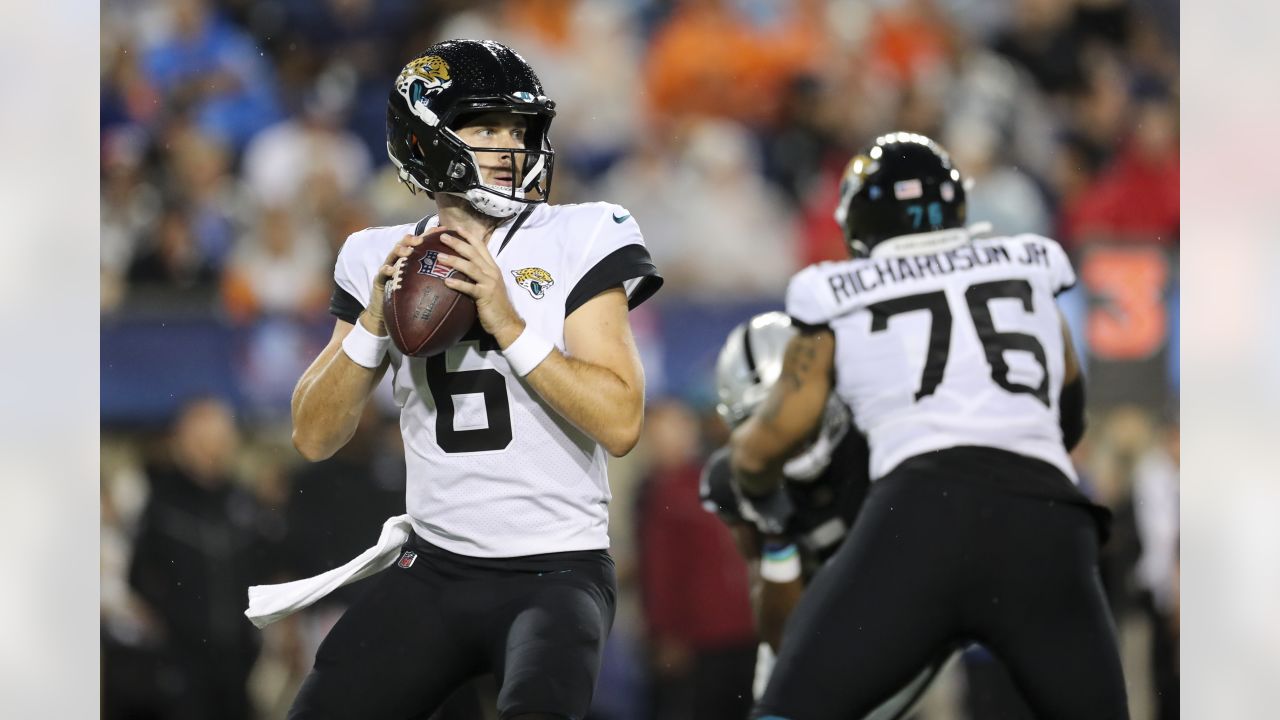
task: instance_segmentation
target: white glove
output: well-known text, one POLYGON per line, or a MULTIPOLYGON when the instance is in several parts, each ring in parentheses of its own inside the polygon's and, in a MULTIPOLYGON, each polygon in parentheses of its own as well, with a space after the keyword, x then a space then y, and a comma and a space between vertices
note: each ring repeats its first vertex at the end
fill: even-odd
POLYGON ((814 480, 824 472, 830 463, 832 454, 848 432, 851 425, 851 415, 843 402, 833 391, 828 398, 820 431, 814 442, 800 454, 787 461, 783 468, 783 474, 789 479, 803 482, 814 480))

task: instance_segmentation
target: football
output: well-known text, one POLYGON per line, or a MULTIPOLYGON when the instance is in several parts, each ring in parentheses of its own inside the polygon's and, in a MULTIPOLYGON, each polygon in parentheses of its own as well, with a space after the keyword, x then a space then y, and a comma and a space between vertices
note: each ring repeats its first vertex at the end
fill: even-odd
POLYGON ((443 280, 452 275, 467 277, 439 260, 439 254, 450 254, 451 250, 440 240, 445 230, 435 229, 428 233, 420 245, 400 263, 399 272, 388 280, 384 297, 384 318, 391 338, 396 347, 407 356, 431 357, 456 344, 477 320, 475 300, 448 287, 443 280))

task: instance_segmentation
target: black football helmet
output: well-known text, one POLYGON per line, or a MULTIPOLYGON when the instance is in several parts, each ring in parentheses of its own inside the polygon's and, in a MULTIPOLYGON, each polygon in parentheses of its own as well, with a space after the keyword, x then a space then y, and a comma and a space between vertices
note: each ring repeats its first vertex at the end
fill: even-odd
POLYGON ((512 49, 494 41, 450 40, 433 44, 401 70, 389 95, 387 118, 387 151, 402 180, 412 192, 449 193, 466 197, 477 210, 495 217, 508 217, 529 204, 545 202, 550 192, 554 160, 548 132, 555 114, 554 103, 544 95, 542 84, 530 65, 512 49), (470 147, 453 131, 471 115, 495 111, 517 113, 527 118, 524 149, 470 147), (475 152, 510 152, 513 182, 511 188, 483 183, 475 152))
POLYGON ((964 181, 959 171, 952 166, 948 153, 930 138, 913 133, 895 132, 878 138, 849 162, 841 182, 840 199, 834 214, 853 257, 865 257, 874 254, 911 254, 933 251, 967 237, 965 233, 938 233, 965 226, 966 202, 964 181))

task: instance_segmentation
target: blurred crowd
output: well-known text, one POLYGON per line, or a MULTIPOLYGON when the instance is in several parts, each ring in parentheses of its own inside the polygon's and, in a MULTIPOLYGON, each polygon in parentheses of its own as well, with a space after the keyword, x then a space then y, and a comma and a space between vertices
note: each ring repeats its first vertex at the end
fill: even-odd
MULTIPOLYGON (((831 213, 844 163, 855 150, 890 128, 937 137, 975 183, 969 195, 970 221, 990 221, 1000 233, 1035 232, 1058 238, 1078 260, 1095 248, 1148 248, 1176 256, 1179 240, 1178 3, 1174 0, 112 0, 101 8, 101 308, 104 319, 209 316, 254 330, 261 395, 285 399, 313 349, 290 334, 327 320, 333 258, 347 235, 366 226, 408 223, 431 211, 430 201, 400 186, 383 150, 386 94, 399 67, 431 42, 448 37, 492 38, 509 44, 531 61, 557 105, 554 203, 610 200, 631 209, 667 282, 658 299, 666 304, 777 299, 796 269, 844 253, 831 213)), ((103 427, 102 584, 104 718, 280 718, 318 643, 350 597, 346 594, 260 633, 241 618, 246 585, 304 576, 335 566, 371 544, 382 519, 402 511, 403 469, 393 408, 377 405, 348 449, 324 464, 300 466, 283 425, 247 420, 217 396, 192 396, 164 427, 103 427)), ((596 719, 691 718, 698 688, 735 687, 755 642, 748 609, 729 600, 745 589, 745 570, 725 530, 696 503, 696 468, 725 433, 703 401, 672 398, 653 402, 644 444, 614 467, 613 543, 625 592, 597 698, 596 719)), ((1077 458, 1088 489, 1117 514, 1104 572, 1121 632, 1135 717, 1177 717, 1178 424, 1175 403, 1123 406, 1094 395, 1096 413, 1077 458)), ((965 657, 964 672, 932 693, 921 718, 983 717, 982 668, 982 658, 965 657)))

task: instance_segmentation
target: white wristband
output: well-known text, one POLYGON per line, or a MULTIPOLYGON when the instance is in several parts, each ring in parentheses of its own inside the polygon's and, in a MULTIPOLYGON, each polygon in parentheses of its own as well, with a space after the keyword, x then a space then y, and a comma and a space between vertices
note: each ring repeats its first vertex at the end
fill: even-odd
POLYGON ((515 373, 520 376, 525 376, 538 366, 551 352, 555 347, 553 343, 537 335, 529 327, 524 330, 502 353, 515 373))
POLYGON ((790 544, 780 550, 776 551, 765 551, 762 555, 760 565, 760 575, 763 580, 774 583, 789 583, 801 577, 801 564, 797 546, 790 544))
POLYGON ((391 336, 375 336, 365 328, 357 318, 354 328, 347 334, 342 343, 343 350, 352 361, 365 368, 375 369, 380 365, 388 350, 391 336))

